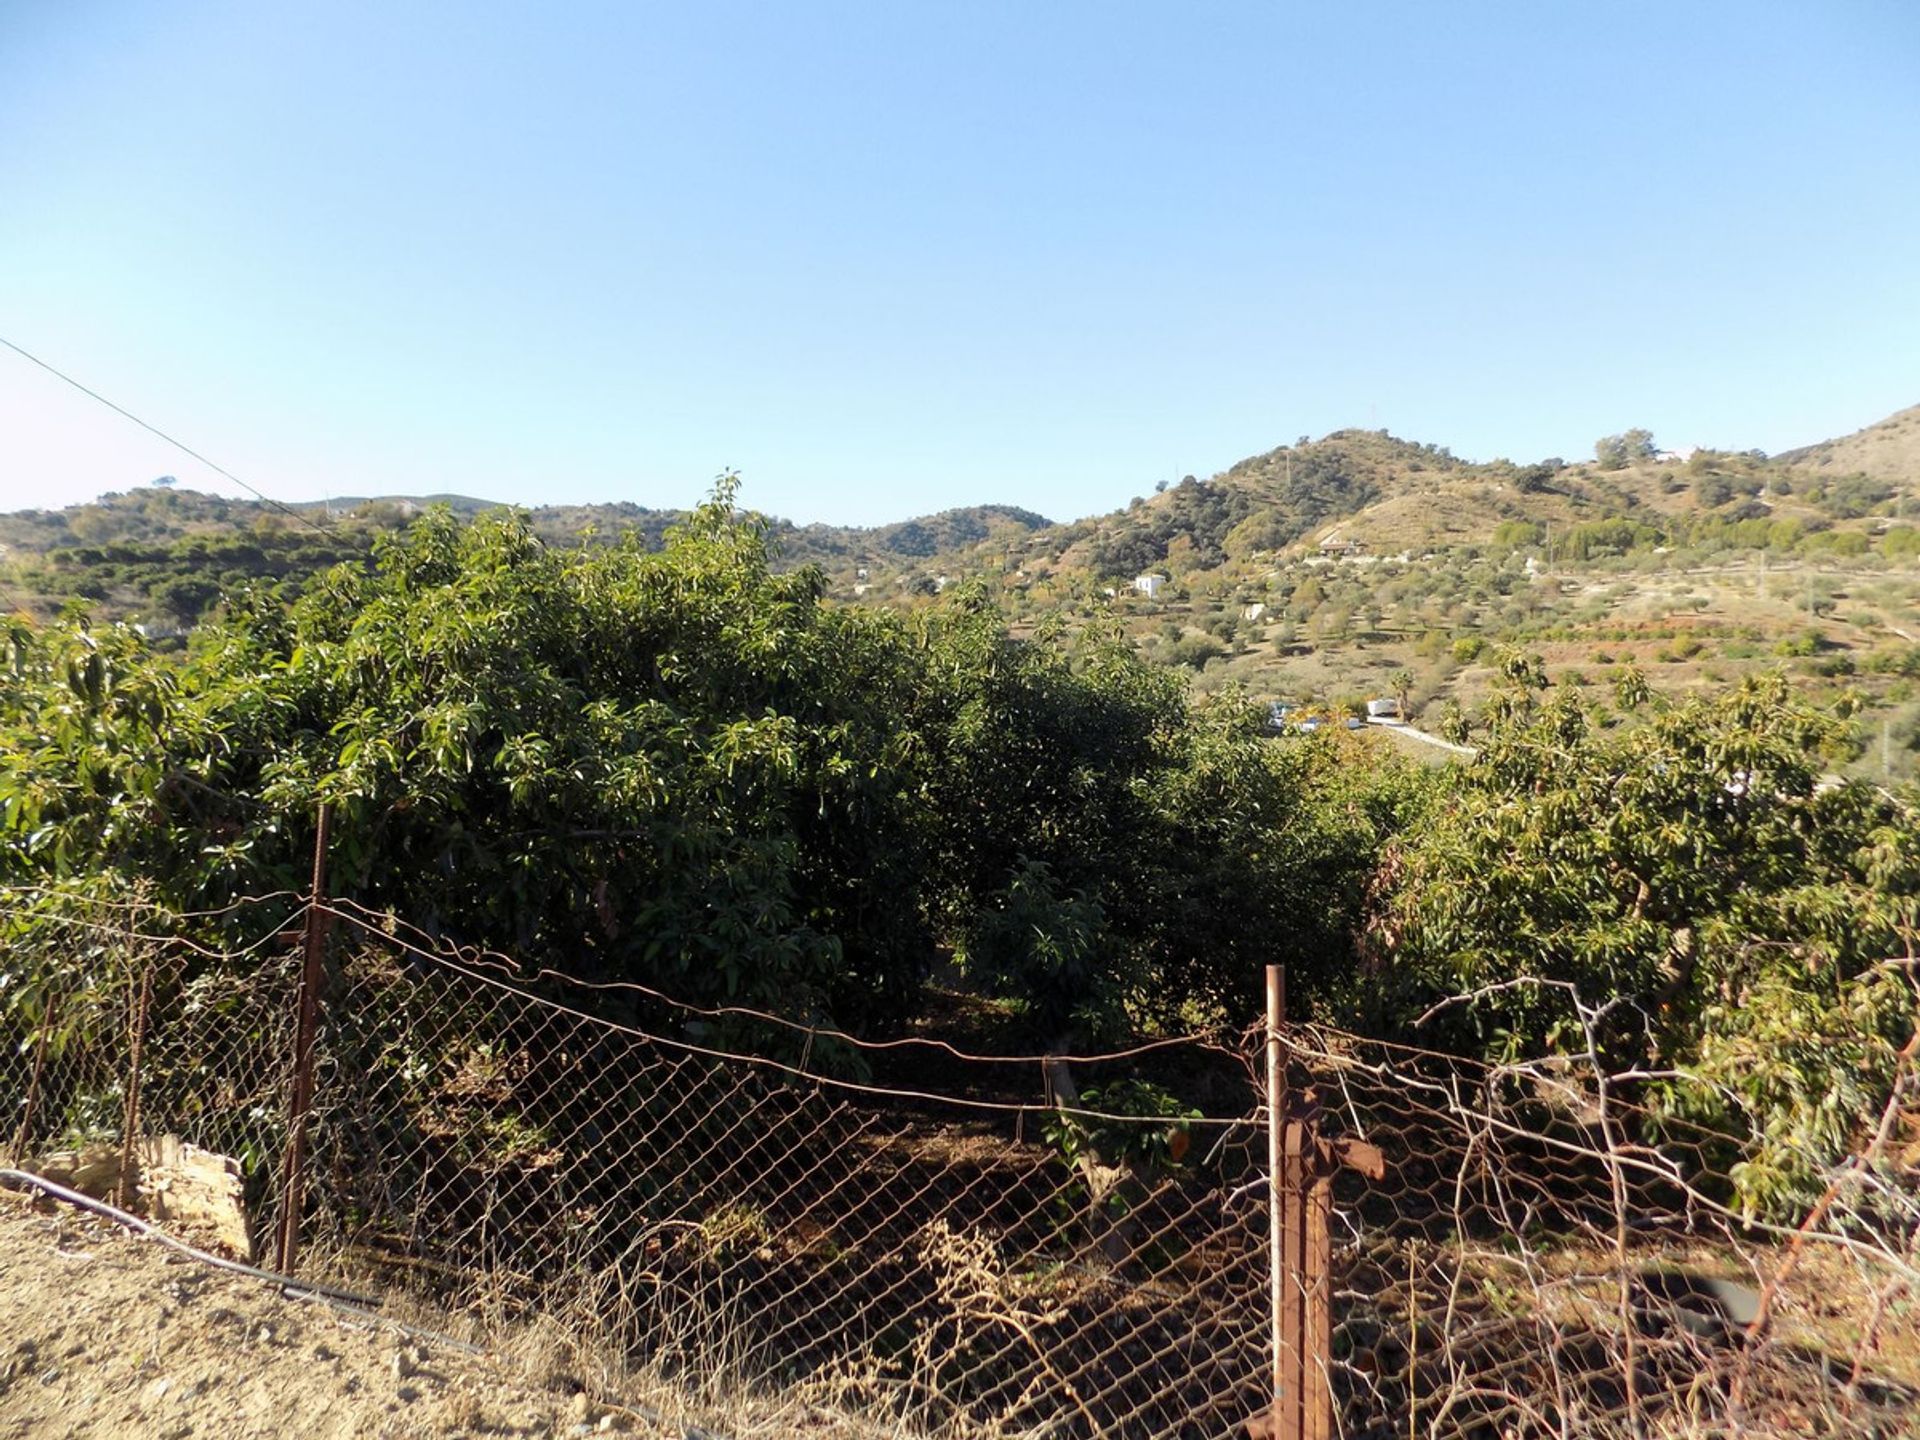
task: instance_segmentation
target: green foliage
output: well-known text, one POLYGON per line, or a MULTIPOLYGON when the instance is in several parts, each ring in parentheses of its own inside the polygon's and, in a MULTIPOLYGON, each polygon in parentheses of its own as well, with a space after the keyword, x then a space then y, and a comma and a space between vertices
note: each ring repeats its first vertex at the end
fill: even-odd
POLYGON ((1911 526, 1897 525, 1889 529, 1882 540, 1882 552, 1890 559, 1910 559, 1920 554, 1920 529, 1911 526))
POLYGON ((1372 821, 1329 812, 1301 755, 1265 741, 1257 708, 1236 697, 1192 710, 1173 675, 1143 662, 1116 631, 1048 629, 1016 641, 983 586, 965 584, 918 617, 824 603, 818 571, 773 571, 765 521, 735 515, 730 481, 655 553, 640 538, 562 552, 540 542, 523 518, 497 513, 464 525, 442 510, 376 543, 369 564, 333 568, 289 608, 266 590, 238 591, 184 659, 162 656, 129 626, 10 630, 11 685, 0 700, 0 879, 154 886, 157 897, 184 910, 303 883, 317 803, 335 807, 334 889, 442 934, 580 973, 641 978, 694 1001, 735 999, 862 1024, 902 1024, 942 943, 1047 1040, 1246 1011, 1268 960, 1295 960, 1324 973, 1343 955, 1378 833, 1372 821))
POLYGON ((1595 443, 1595 456, 1602 470, 1618 470, 1653 458, 1656 452, 1651 433, 1644 429, 1631 429, 1621 434, 1606 436, 1595 443))
POLYGON ((1725 476, 1716 472, 1709 471, 1699 475, 1694 482, 1694 491, 1700 503, 1709 508, 1717 508, 1731 501, 1735 494, 1731 481, 1725 476))
POLYGON ((441 513, 377 547, 375 573, 337 568, 292 608, 242 603, 177 667, 160 660, 128 629, 56 631, 30 640, 21 684, 6 703, 0 866, 14 880, 102 871, 144 877, 184 907, 299 883, 315 804, 336 806, 335 874, 342 891, 446 933, 589 971, 647 976, 695 998, 746 997, 858 1012, 914 985, 932 947, 914 908, 917 818, 902 745, 885 716, 907 689, 907 646, 889 621, 820 606, 817 574, 772 575, 759 526, 733 520, 728 486, 654 557, 628 546, 566 555, 539 544, 520 519, 490 517, 465 528, 441 513))
MULTIPOLYGON (((1478 994, 1440 1019, 1449 1043, 1502 1056, 1592 1045, 1609 1068, 1672 1076, 1654 1087, 1654 1100, 1680 1113, 1723 1121, 1735 1109, 1769 1140, 1737 1178, 1750 1205, 1805 1201, 1792 1187, 1834 1158, 1885 1099, 1895 1053, 1916 1023, 1913 989, 1883 958, 1909 952, 1920 917, 1920 830, 1914 796, 1819 784, 1823 757, 1845 743, 1844 715, 1796 700, 1781 677, 1751 680, 1716 700, 1654 707, 1628 724, 1607 727, 1584 694, 1544 687, 1534 667, 1513 664, 1487 711, 1478 757, 1399 857, 1401 883, 1384 908, 1372 979, 1389 1029, 1450 995, 1478 994)), ((1642 687, 1622 685, 1622 702, 1647 706, 1642 687)))
POLYGON ((1053 1038, 1108 1030, 1125 997, 1115 986, 1122 974, 1099 902, 1075 895, 1063 895, 1043 861, 1025 860, 1006 886, 990 895, 973 916, 958 957, 967 976, 993 993, 1014 997, 1034 1033, 1053 1038))
POLYGON ((1107 1165, 1126 1164, 1139 1176, 1159 1176, 1183 1164, 1191 1150, 1191 1122, 1201 1117, 1201 1112, 1186 1105, 1164 1087, 1137 1077, 1129 1077, 1082 1089, 1076 1108, 1051 1112, 1044 1127, 1047 1140, 1070 1166, 1091 1154, 1107 1165), (1167 1121, 1160 1125, 1101 1118, 1109 1116, 1140 1117, 1142 1121, 1167 1121))
POLYGON ((1859 474, 1840 477, 1826 484, 1819 501, 1821 508, 1837 519, 1857 519, 1873 513, 1895 494, 1890 485, 1859 474))
POLYGON ((1539 522, 1516 520, 1506 520, 1495 527, 1491 541, 1495 546, 1509 549, 1526 547, 1540 544, 1544 537, 1544 525, 1539 522))
POLYGON ((1165 653, 1168 663, 1196 670, 1203 669, 1208 661, 1226 654, 1225 647, 1210 635, 1203 633, 1184 636, 1167 648, 1165 653))

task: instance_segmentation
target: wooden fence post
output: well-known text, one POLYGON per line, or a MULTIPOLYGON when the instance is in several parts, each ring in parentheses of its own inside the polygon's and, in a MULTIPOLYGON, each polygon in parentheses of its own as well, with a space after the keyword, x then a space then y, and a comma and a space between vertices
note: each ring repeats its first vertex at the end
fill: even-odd
POLYGON ((309 906, 306 917, 303 966, 298 991, 294 1062, 289 1105, 289 1136, 283 1167, 275 1268, 282 1274, 293 1275, 299 1245, 303 1199, 307 1129, 313 1091, 313 1053, 316 1037, 320 991, 324 980, 323 960, 327 918, 322 909, 326 892, 326 865, 330 831, 330 808, 324 801, 318 809, 309 906))
POLYGON ((149 957, 142 967, 139 987, 130 1004, 129 1035, 129 1070, 122 1122, 122 1145, 119 1176, 116 1189, 116 1202, 122 1209, 131 1208, 138 1185, 138 1135, 142 1119, 141 1110, 142 1059, 152 997, 154 971, 157 961, 149 957))

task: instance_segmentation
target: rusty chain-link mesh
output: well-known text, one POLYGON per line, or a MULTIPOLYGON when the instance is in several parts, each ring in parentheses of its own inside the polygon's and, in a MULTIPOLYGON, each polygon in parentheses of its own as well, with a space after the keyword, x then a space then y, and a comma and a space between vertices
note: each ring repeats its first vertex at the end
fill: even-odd
POLYGON ((34 888, 0 892, 0 921, 8 922, 0 978, 0 1161, 131 1205, 142 1179, 137 1138, 168 1135, 235 1162, 246 1183, 245 1208, 256 1235, 267 1234, 278 1211, 298 968, 295 936, 305 907, 294 896, 265 896, 195 917, 181 917, 143 900, 107 901, 34 888), (231 948, 217 948, 189 936, 212 927, 237 937, 231 948))
MULTIPOLYGON (((871 1047, 762 1016, 691 1011, 634 986, 596 986, 435 945, 403 925, 336 903, 316 1056, 302 1271, 507 1322, 554 1318, 635 1370, 795 1397, 857 1431, 973 1437, 1221 1437, 1242 1433, 1270 1404, 1267 1116, 1255 1042, 1234 1054, 1189 1042, 1064 1067, 970 1058, 935 1043, 871 1047), (1207 1114, 1121 1115, 1127 1079, 1145 1070, 1207 1114)), ((1381 1437, 1920 1435, 1920 1079, 1911 1045, 1880 1123, 1834 1161, 1808 1165, 1793 1205, 1749 1208, 1737 1179, 1765 1142, 1757 1117, 1711 1130, 1652 1104, 1639 1076, 1606 1076, 1576 1055, 1491 1066, 1308 1025, 1285 1030, 1286 1112, 1324 1139, 1376 1146, 1385 1174, 1334 1171, 1327 1215, 1330 1319, 1324 1353, 1333 1435, 1381 1437)), ((172 1135, 239 1161, 256 1238, 271 1236, 281 1188, 304 905, 285 895, 246 901, 208 918, 20 891, 4 901, 35 938, 0 955, 0 1144, 7 1162, 58 1179, 79 1164, 115 1166, 129 1136, 172 1135)))
MULTIPOLYGON (((353 948, 329 997, 315 1112, 310 1241, 316 1250, 513 1306, 591 1314, 599 1342, 657 1370, 707 1377, 720 1366, 747 1386, 775 1386, 901 1434, 1227 1437, 1265 1403, 1267 1275, 1263 1122, 1083 1116, 1069 1138, 1043 1104, 989 1099, 1006 1065, 913 1055, 886 1085, 847 1078, 862 1067, 842 1040, 810 1044, 802 1033, 676 1017, 630 987, 589 988, 550 974, 530 988, 482 961, 404 945, 353 948), (722 1049, 750 1038, 766 1053, 749 1057, 722 1049)), ((1081 1063, 1076 1082, 1098 1081, 1100 1065, 1081 1063)))
POLYGON ((1332 1342, 1326 1357, 1335 1398, 1335 1434, 1350 1436, 1517 1436, 1917 1435, 1920 1423, 1920 1089, 1909 1062, 1879 1128, 1842 1162, 1812 1171, 1805 1196, 1789 1214, 1745 1209, 1733 1176, 1755 1154, 1756 1134, 1708 1130, 1637 1100, 1635 1086, 1568 1057, 1503 1065, 1480 1064, 1317 1028, 1295 1028, 1286 1035, 1292 1085, 1324 1134, 1361 1137, 1384 1152, 1386 1177, 1373 1182, 1343 1171, 1332 1178, 1332 1342))

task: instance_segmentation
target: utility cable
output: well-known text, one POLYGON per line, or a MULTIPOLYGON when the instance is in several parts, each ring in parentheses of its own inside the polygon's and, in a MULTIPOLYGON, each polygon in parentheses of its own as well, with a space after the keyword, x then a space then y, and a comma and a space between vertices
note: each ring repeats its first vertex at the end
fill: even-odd
POLYGON ((171 445, 216 473, 252 494, 261 502, 280 511, 323 536, 329 533, 324 527, 294 508, 270 496, 164 431, 135 415, 123 407, 10 340, 0 335, 0 344, 171 445))

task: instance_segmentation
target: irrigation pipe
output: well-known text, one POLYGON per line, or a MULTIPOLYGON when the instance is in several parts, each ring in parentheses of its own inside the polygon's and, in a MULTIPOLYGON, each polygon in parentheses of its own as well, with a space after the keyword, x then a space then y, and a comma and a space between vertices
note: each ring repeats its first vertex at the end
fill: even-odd
POLYGON ((378 1298, 315 1282, 301 1280, 222 1257, 187 1244, 137 1216, 112 1205, 26 1171, 0 1167, 0 1183, 28 1191, 38 1191, 109 1220, 206 1265, 279 1286, 287 1290, 344 1302, 370 1311, 380 1305, 378 1298))
MULTIPOLYGON (((293 1299, 319 1301, 342 1313, 477 1357, 487 1358, 486 1348, 377 1313, 380 1300, 337 1287, 306 1281, 222 1257, 190 1245, 122 1209, 26 1171, 0 1167, 0 1183, 21 1190, 42 1193, 116 1223, 204 1265, 279 1286, 293 1299)), ((649 1407, 608 1402, 608 1408, 619 1409, 655 1425, 665 1423, 663 1417, 649 1407)), ((683 1430, 687 1440, 720 1440, 711 1432, 694 1425, 683 1430)))

